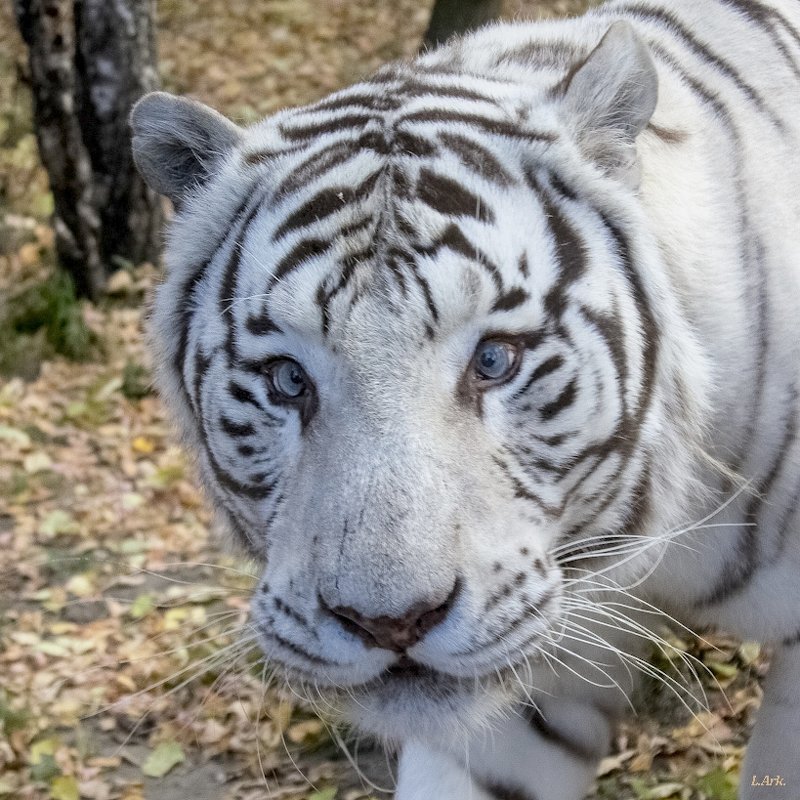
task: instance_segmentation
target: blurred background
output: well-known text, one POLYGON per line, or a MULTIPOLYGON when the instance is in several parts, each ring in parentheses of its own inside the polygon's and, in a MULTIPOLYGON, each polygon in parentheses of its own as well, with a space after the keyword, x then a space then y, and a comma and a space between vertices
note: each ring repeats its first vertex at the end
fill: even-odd
MULTIPOLYGON (((289 690, 279 691, 244 636, 253 567, 225 553, 155 394, 142 329, 149 295, 159 279, 159 253, 167 207, 142 186, 130 165, 126 119, 134 99, 153 87, 194 96, 245 125, 285 106, 310 102, 455 31, 493 18, 528 19, 582 12, 587 0, 437 0, 335 0, 0 0, 0 798, 27 800, 220 800, 269 799, 344 800, 389 797, 393 760, 330 726, 289 690)), ((643 693, 655 719, 629 718, 599 772, 594 799, 734 800, 736 775, 767 657, 757 645, 716 638, 711 642, 669 634, 685 659, 655 653, 656 665, 675 685, 646 680, 643 693)))

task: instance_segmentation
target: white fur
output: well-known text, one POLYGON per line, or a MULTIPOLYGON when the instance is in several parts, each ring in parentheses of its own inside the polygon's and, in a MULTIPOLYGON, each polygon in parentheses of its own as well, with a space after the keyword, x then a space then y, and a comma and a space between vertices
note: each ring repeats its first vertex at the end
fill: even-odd
MULTIPOLYGON (((345 120, 352 110, 294 109, 224 139, 238 144, 216 157, 217 171, 191 193, 170 234, 167 280, 157 296, 153 325, 163 392, 195 449, 214 504, 266 564, 252 607, 266 653, 310 686, 324 687, 361 727, 390 741, 410 741, 401 761, 398 800, 489 800, 492 786, 549 800, 578 800, 593 776, 594 760, 574 753, 608 747, 613 719, 630 697, 656 611, 675 616, 689 627, 718 626, 745 637, 780 643, 800 632, 800 543, 795 512, 800 456, 792 431, 799 412, 800 362, 800 90, 800 46, 783 23, 759 25, 720 0, 654 2, 644 7, 668 12, 719 60, 716 65, 661 22, 615 3, 572 21, 494 26, 425 56, 382 83, 364 82, 333 97, 399 92, 414 75, 443 91, 460 87, 491 95, 492 102, 414 95, 380 124, 435 141, 440 123, 403 117, 444 109, 555 138, 555 142, 488 135, 481 141, 514 179, 501 189, 447 152, 428 161, 397 151, 388 159, 369 149, 308 177, 301 187, 257 206, 242 242, 234 212, 249 195, 269 197, 315 151, 356 136, 345 120), (484 393, 481 416, 457 399, 475 347, 488 333, 531 331, 549 320, 546 298, 558 280, 561 249, 552 214, 532 202, 526 169, 567 227, 581 232, 587 270, 569 286, 559 334, 524 356, 525 376, 549 358, 562 364, 529 390, 533 412, 519 411, 519 380, 484 393), (350 607, 369 617, 400 616, 422 598, 446 597, 458 577, 463 588, 446 619, 408 652, 418 662, 462 681, 456 693, 388 685, 382 676, 395 657, 350 635, 320 604, 350 607), (499 277, 450 248, 421 255, 405 290, 385 269, 390 248, 405 246, 401 221, 424 243, 442 237, 451 217, 397 193, 387 173, 389 162, 412 183, 429 164, 490 204, 495 221, 464 213, 457 229, 498 268, 499 277), (317 387, 319 409, 305 433, 295 409, 271 404, 265 383, 243 366, 277 354, 298 360, 317 387), (587 542, 629 524, 639 482, 646 478, 649 503, 640 539, 622 541, 614 559, 568 562, 599 574, 574 573, 557 561, 565 532, 576 529, 587 542), (279 238, 280 226, 323 188, 355 188, 378 171, 375 191, 279 238), (328 307, 330 327, 323 336, 317 293, 341 280, 333 265, 368 248, 376 234, 368 228, 343 238, 339 231, 365 213, 382 214, 379 250, 357 262, 328 307), (646 402, 632 453, 585 459, 555 479, 585 448, 612 436, 622 416, 646 402), (743 586, 715 602, 708 592, 741 561, 737 549, 756 509, 755 572, 743 586), (327 248, 298 260, 280 281, 272 280, 282 260, 311 235, 327 248), (529 299, 517 308, 496 311, 497 281, 526 288, 529 299), (342 126, 294 151, 289 132, 339 119, 342 126), (549 421, 535 414, 573 381, 579 400, 549 421), (624 376, 593 317, 619 321, 624 376), (569 431, 568 442, 549 446, 550 471, 520 449, 569 431), (648 330, 642 300, 659 334, 651 397, 647 398, 648 330), (606 220, 627 234, 637 282, 632 283, 606 220), (253 334, 245 322, 266 306, 283 333, 253 334), (275 490, 255 499, 231 486, 253 486, 253 473, 267 474, 275 490), (225 393, 232 380, 248 388, 267 415, 225 393), (587 58, 589 66, 564 93, 553 90, 569 70, 587 58), (550 738, 520 720, 531 705, 539 708, 550 738), (429 315, 424 285, 440 313, 433 339, 424 334, 429 315), (238 441, 221 429, 220 419, 254 431, 238 441), (227 265, 239 257, 235 288, 225 296, 227 265), (618 487, 616 500, 600 505, 606 481, 618 487), (560 194, 552 174, 574 189, 577 200, 560 194), (759 337, 762 316, 769 347, 765 364, 759 337), (185 358, 176 366, 187 307, 185 358), (242 455, 240 442, 257 443, 262 453, 242 455), (187 280, 200 268, 201 276, 187 294, 187 280), (650 120, 656 74, 659 100, 650 120), (747 247, 761 248, 749 264, 747 247)), ((780 773, 787 782, 785 798, 800 796, 800 658, 788 644, 777 655, 743 774, 742 797, 757 797, 748 774, 780 773)), ((764 2, 800 32, 800 6, 789 0, 764 2)))

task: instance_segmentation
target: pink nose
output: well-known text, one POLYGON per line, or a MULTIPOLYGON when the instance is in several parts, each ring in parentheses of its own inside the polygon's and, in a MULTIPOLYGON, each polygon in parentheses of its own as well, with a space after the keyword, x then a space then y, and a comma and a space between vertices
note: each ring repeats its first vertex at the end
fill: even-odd
POLYGON ((453 604, 460 588, 460 584, 457 580, 445 601, 433 600, 420 602, 411 607, 405 614, 399 617, 381 616, 369 618, 352 608, 340 606, 330 609, 320 596, 321 606, 336 618, 345 629, 362 639, 368 647, 377 647, 397 652, 403 652, 419 642, 430 630, 443 621, 453 604))

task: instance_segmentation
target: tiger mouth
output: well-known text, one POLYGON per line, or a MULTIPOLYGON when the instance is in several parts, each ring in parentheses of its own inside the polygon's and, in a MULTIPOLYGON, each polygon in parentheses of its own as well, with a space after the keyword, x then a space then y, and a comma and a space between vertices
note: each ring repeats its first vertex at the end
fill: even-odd
POLYGON ((382 674, 383 679, 398 680, 427 680, 448 679, 452 681, 456 679, 432 668, 415 661, 407 656, 402 656, 399 660, 385 670, 382 674))

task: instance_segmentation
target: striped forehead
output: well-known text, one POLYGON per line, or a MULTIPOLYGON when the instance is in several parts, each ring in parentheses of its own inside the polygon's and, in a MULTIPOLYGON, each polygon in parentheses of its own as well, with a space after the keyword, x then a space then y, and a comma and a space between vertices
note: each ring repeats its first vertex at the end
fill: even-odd
MULTIPOLYGON (((543 211, 517 167, 554 141, 556 135, 508 121, 508 108, 462 87, 446 110, 430 108, 431 96, 413 96, 390 116, 385 110, 353 111, 367 101, 357 86, 319 105, 280 117, 267 132, 261 131, 245 146, 244 163, 262 171, 261 183, 269 186, 240 243, 242 263, 236 296, 261 306, 255 316, 269 314, 311 334, 327 336, 338 318, 346 317, 354 302, 368 299, 411 314, 422 305, 428 329, 442 324, 441 300, 446 302, 449 317, 469 316, 489 300, 512 307, 526 296, 519 280, 530 277, 525 267, 540 260, 547 235, 543 211), (287 152, 286 143, 300 139, 287 152)), ((378 93, 368 99, 384 107, 392 96, 378 93)))

